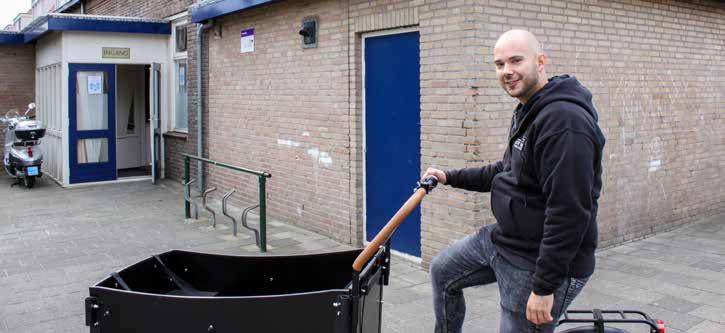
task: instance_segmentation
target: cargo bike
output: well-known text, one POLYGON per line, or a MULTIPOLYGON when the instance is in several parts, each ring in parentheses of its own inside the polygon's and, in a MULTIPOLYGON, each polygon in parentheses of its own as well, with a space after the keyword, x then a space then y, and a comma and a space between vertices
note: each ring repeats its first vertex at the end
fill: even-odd
MULTIPOLYGON (((281 256, 238 256, 211 254, 175 250, 152 256, 109 276, 90 288, 89 295, 85 300, 85 322, 91 333, 150 332, 254 332, 365 333, 381 332, 383 288, 389 282, 391 251, 389 238, 398 226, 420 203, 425 195, 437 185, 437 179, 430 177, 418 183, 414 193, 365 249, 316 254, 281 256)), ((568 330, 567 333, 615 333, 624 332, 605 327, 602 311, 594 310, 592 320, 565 317, 562 322, 592 324, 587 326, 568 330)), ((620 312, 622 322, 639 322, 652 326, 652 333, 664 333, 648 315, 641 313, 642 319, 631 319, 625 316, 633 312, 620 312)))

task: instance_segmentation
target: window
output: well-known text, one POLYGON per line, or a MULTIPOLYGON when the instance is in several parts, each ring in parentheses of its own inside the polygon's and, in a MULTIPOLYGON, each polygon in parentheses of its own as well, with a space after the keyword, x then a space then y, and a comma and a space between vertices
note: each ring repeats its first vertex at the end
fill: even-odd
POLYGON ((181 25, 183 26, 177 26, 175 30, 176 38, 176 52, 186 52, 187 48, 187 32, 186 25, 181 25))
POLYGON ((189 76, 187 57, 188 38, 187 34, 188 20, 188 12, 183 12, 168 18, 172 23, 172 34, 169 40, 170 60, 170 66, 168 74, 171 79, 171 89, 169 117, 168 129, 177 132, 188 132, 188 74, 189 76))
POLYGON ((188 96, 187 91, 187 63, 186 59, 175 61, 175 90, 175 98, 174 129, 186 131, 188 130, 188 115, 187 100, 188 96))

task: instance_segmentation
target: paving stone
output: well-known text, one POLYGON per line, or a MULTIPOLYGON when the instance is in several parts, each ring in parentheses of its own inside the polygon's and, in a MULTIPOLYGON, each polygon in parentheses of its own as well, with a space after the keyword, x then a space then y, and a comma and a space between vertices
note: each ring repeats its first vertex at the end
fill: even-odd
POLYGON ((651 290, 640 288, 617 282, 604 279, 598 278, 598 274, 595 274, 591 280, 587 284, 586 289, 593 289, 604 294, 623 299, 631 300, 643 303, 648 303, 660 299, 665 296, 664 294, 651 290))
POLYGON ((708 260, 702 260, 690 264, 687 266, 704 269, 710 270, 714 272, 725 272, 725 263, 708 260))
POLYGON ((718 306, 722 306, 725 302, 725 295, 715 294, 707 292, 703 292, 699 294, 690 298, 690 301, 707 305, 718 306))
POLYGON ((412 284, 417 284, 426 283, 430 282, 430 278, 428 274, 422 271, 412 271, 407 273, 398 275, 398 278, 409 282, 412 284))
POLYGON ((649 304, 677 312, 692 313, 692 311, 703 306, 703 304, 694 303, 683 299, 669 296, 656 300, 649 304))
POLYGON ((706 305, 693 310, 688 312, 689 314, 710 320, 711 321, 721 323, 725 323, 725 304, 721 304, 720 306, 714 306, 706 305))
POLYGON ((389 304, 398 305, 409 303, 415 300, 419 299, 424 298, 424 296, 411 290, 408 288, 401 288, 397 289, 384 289, 384 301, 389 304))
MULTIPOLYGON (((725 326, 721 323, 714 322, 710 321, 704 321, 688 330, 687 329, 687 333, 720 333, 725 332, 725 326)), ((667 333, 671 332, 668 328, 667 333)))
POLYGON ((626 301, 619 304, 612 305, 613 308, 625 309, 631 309, 643 311, 655 319, 660 319, 664 321, 667 326, 686 331, 705 320, 704 318, 686 313, 674 311, 660 307, 648 304, 644 304, 628 301, 626 301))

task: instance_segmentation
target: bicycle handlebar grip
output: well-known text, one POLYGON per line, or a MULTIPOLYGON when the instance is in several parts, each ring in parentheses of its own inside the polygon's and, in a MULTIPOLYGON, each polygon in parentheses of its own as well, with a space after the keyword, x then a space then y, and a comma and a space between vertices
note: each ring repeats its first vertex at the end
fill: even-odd
POLYGON ((438 178, 434 176, 429 176, 427 177, 421 181, 417 182, 417 186, 414 188, 414 192, 421 188, 425 189, 426 190, 426 194, 429 194, 438 184, 438 178))

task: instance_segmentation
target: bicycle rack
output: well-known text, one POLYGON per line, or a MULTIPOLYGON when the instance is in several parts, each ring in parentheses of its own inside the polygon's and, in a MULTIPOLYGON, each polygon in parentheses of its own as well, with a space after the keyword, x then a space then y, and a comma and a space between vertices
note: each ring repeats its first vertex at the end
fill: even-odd
POLYGON ((207 205, 207 196, 212 192, 216 191, 216 187, 212 187, 212 188, 205 190, 202 195, 202 205, 205 210, 211 213, 212 217, 212 225, 215 229, 216 225, 216 220, 215 215, 216 217, 215 211, 208 206, 207 205))
POLYGON ((237 223, 236 219, 228 214, 227 213, 227 202, 228 198, 236 191, 233 189, 226 193, 223 197, 222 204, 222 214, 232 220, 233 224, 233 234, 236 238, 237 234, 237 223))
MULTIPOLYGON (((191 177, 190 178, 191 161, 193 160, 236 171, 256 176, 258 181, 258 194, 259 200, 257 206, 251 207, 245 210, 246 212, 242 214, 242 223, 246 228, 255 232, 255 236, 260 252, 264 253, 267 252, 267 241, 266 232, 267 228, 266 223, 267 219, 266 198, 266 183, 268 178, 271 178, 271 174, 267 172, 252 170, 197 156, 193 156, 188 154, 182 154, 184 161, 184 181, 189 183, 183 183, 187 188, 187 193, 185 194, 184 211, 186 219, 191 218, 191 199, 189 186, 191 177), (246 216, 252 209, 259 208, 259 224, 258 231, 248 227, 246 224, 246 216)), ((204 205, 207 210, 211 213, 214 220, 215 227, 215 212, 204 205)), ((199 183, 201 188, 204 188, 204 180, 202 176, 199 183)), ((209 193, 205 190, 202 199, 209 193)), ((198 211, 196 215, 198 219, 198 211)))
POLYGON ((255 242, 259 247, 260 243, 259 232, 255 229, 251 227, 248 226, 247 221, 247 216, 250 211, 255 209, 259 207, 258 203, 257 205, 252 206, 247 208, 243 211, 241 219, 243 227, 253 232, 255 236, 255 242))
MULTIPOLYGON (((222 203, 223 216, 224 215, 233 221, 233 234, 236 238, 238 233, 237 221, 232 215, 231 217, 227 212, 227 200, 235 192, 234 188, 224 195, 222 203)), ((259 231, 247 225, 247 214, 252 210, 260 206, 258 205, 246 208, 243 212, 241 219, 243 227, 253 232, 255 236, 255 241, 257 246, 260 246, 259 231)))

